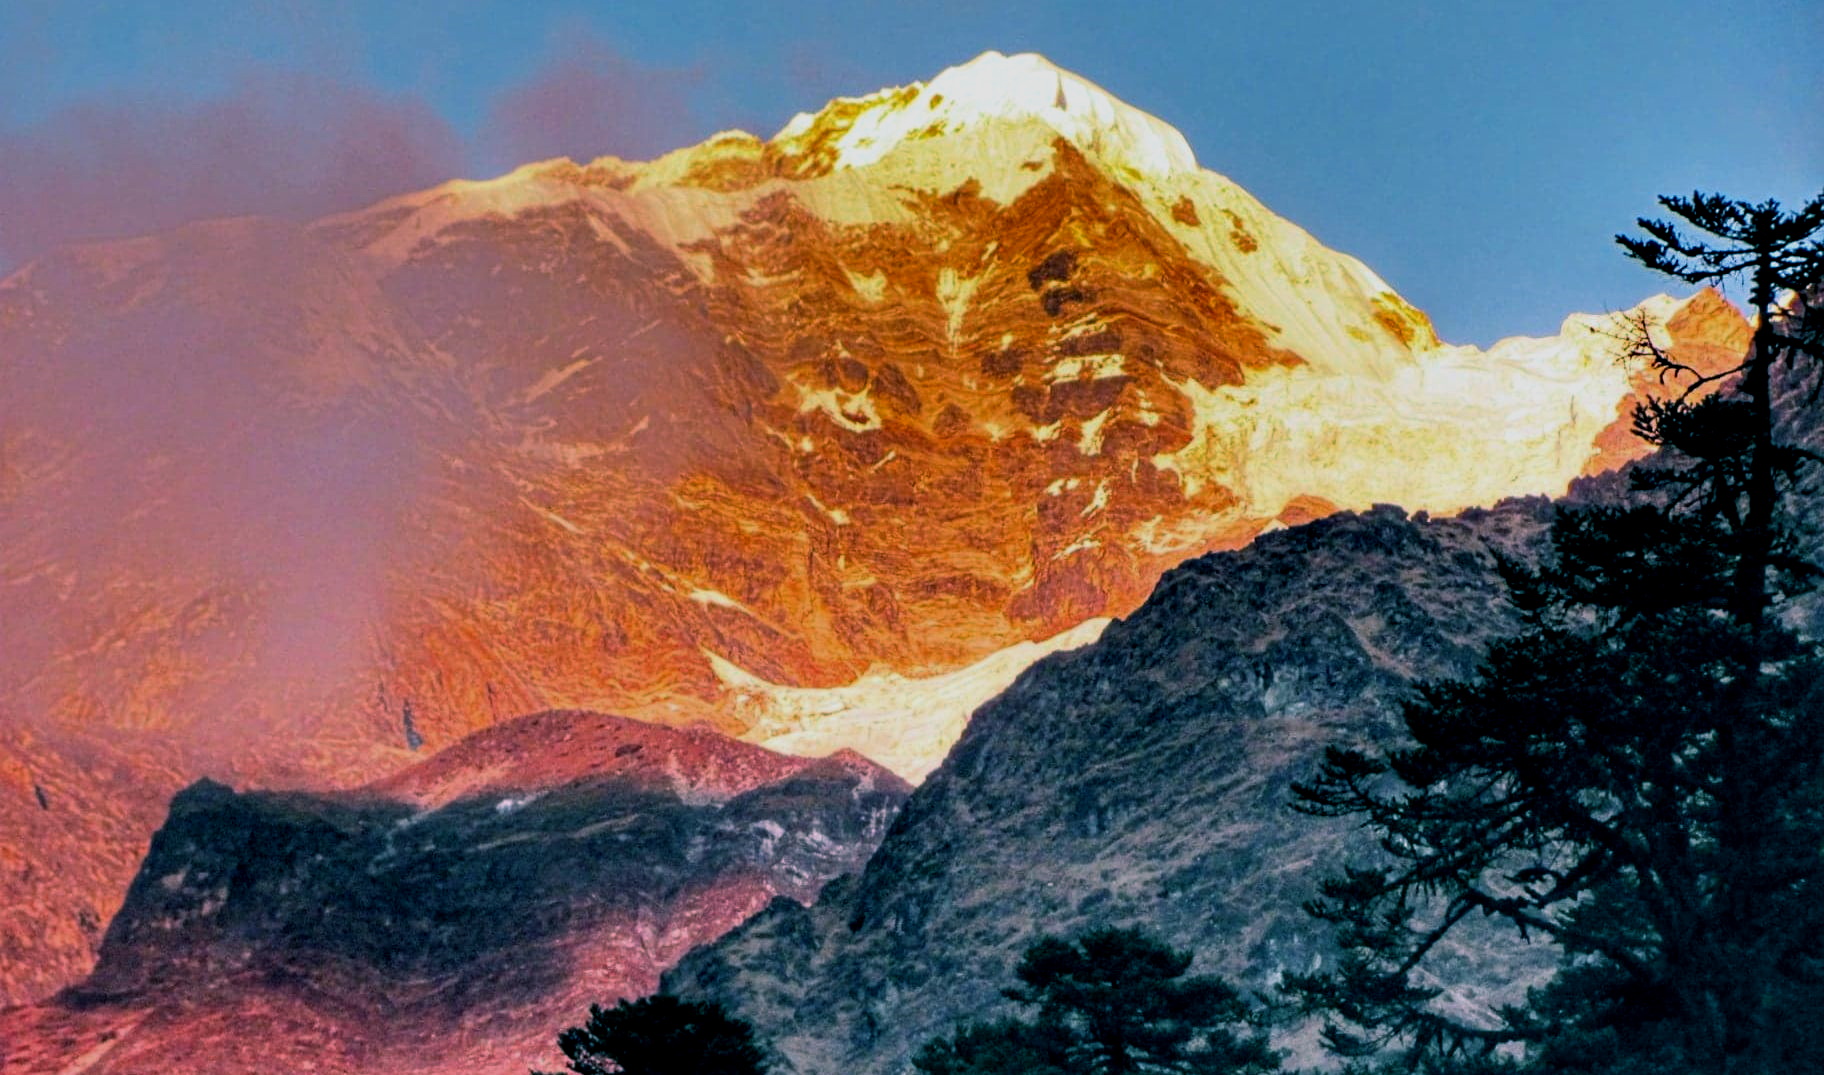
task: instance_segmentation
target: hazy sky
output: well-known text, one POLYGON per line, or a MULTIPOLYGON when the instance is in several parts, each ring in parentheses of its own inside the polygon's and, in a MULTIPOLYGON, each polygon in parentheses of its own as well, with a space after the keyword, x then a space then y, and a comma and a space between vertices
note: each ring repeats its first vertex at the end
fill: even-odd
POLYGON ((167 226, 203 213, 266 212, 306 217, 456 174, 488 175, 533 156, 649 155, 736 125, 767 135, 828 98, 929 77, 986 49, 1040 52, 1181 129, 1204 165, 1229 176, 1328 244, 1360 256, 1435 319, 1445 338, 1483 343, 1507 334, 1552 332, 1567 311, 1626 307, 1662 284, 1624 261, 1609 236, 1652 208, 1655 194, 1699 187, 1794 202, 1824 187, 1824 0, 1437 2, 1264 0, 1139 4, 1094 0, 982 3, 745 2, 203 3, 59 3, 0 0, 0 266, 60 241, 167 226))

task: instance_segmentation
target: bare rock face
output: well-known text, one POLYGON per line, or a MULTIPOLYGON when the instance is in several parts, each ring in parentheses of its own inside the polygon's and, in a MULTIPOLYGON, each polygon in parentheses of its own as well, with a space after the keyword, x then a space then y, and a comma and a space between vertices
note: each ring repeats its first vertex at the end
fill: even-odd
MULTIPOLYGON (((1039 654, 1083 641, 1101 619, 1131 612, 1171 566, 1278 524, 1383 502, 1436 511, 1561 488, 1612 450, 1602 440, 1633 388, 1601 319, 1571 318, 1560 337, 1454 348, 1368 268, 1314 239, 1196 161, 1177 131, 1036 57, 990 54, 923 84, 835 102, 765 140, 733 132, 652 161, 541 162, 486 182, 457 181, 304 226, 244 218, 57 252, 0 283, 0 719, 57 729, 40 744, 132 731, 170 742, 176 774, 149 762, 129 796, 149 801, 205 772, 247 787, 352 788, 516 715, 552 708, 602 709, 679 727, 696 722, 808 754, 877 747, 914 778, 941 760, 965 714, 1039 654)), ((28 910, 2 961, 63 968, 46 974, 0 969, 0 1000, 23 1000, 70 978, 91 950, 35 888, 3 873, 0 900, 28 910)), ((149 822, 144 810, 96 846, 85 904, 109 918, 149 822)), ((1698 317, 1670 299, 1648 307, 1667 343, 1701 345, 1739 331, 1726 305, 1698 317)), ((0 813, 36 816, 22 784, 0 792, 0 813)), ((48 752, 32 771, 68 769, 78 755, 48 752)))
POLYGON ((156 828, 168 801, 194 771, 195 761, 162 736, 125 730, 91 731, 20 723, 0 731, 0 891, 0 997, 12 999, 45 996, 86 974, 144 850, 146 835, 156 828))
MULTIPOLYGON (((1398 735, 1398 700, 1415 680, 1463 674, 1491 639, 1514 627, 1494 558, 1529 556, 1543 534, 1552 506, 1539 497, 1449 519, 1410 518, 1388 506, 1262 536, 1243 551, 1212 554, 1167 573, 1148 602, 1090 647, 1045 659, 976 716, 941 768, 918 789, 861 875, 832 884, 812 907, 780 901, 720 941, 688 956, 665 980, 666 990, 718 1000, 754 1020, 796 1071, 809 1075, 897 1072, 920 1043, 1008 1006, 1001 996, 1022 951, 1036 936, 1110 924, 1141 925, 1200 953, 1199 967, 1265 991, 1286 971, 1308 971, 1335 956, 1326 931, 1299 910, 1323 874, 1364 849, 1354 829, 1290 812, 1290 784, 1313 773, 1325 746, 1398 735)), ((1491 996, 1466 994, 1451 1000, 1473 1008, 1491 996)))
POLYGON ((56 1072, 82 1061, 90 1072, 254 1071, 279 1067, 337 1072, 483 1072, 556 1065, 555 1032, 596 1004, 650 992, 669 963, 777 899, 810 901, 827 879, 859 868, 910 789, 894 775, 855 756, 816 760, 785 757, 703 730, 677 731, 616 717, 574 712, 544 714, 504 724, 367 790, 340 794, 245 792, 204 780, 179 793, 105 939, 94 973, 53 1001, 0 1013, 0 1066, 9 1072, 56 1072))

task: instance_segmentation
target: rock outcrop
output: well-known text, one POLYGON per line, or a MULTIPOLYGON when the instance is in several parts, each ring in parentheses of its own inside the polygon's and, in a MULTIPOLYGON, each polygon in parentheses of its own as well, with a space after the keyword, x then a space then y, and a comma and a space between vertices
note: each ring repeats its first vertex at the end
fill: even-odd
POLYGON ((295 1070, 360 1073, 475 1073, 557 1066, 556 1030, 585 1016, 589 1004, 646 994, 676 957, 734 926, 774 899, 810 901, 828 878, 860 868, 909 790, 896 776, 854 755, 817 760, 781 756, 703 729, 679 731, 597 713, 549 713, 504 724, 367 790, 335 795, 235 791, 205 780, 176 796, 88 978, 47 1003, 0 1012, 0 1068, 8 1072, 161 1072, 295 1070))

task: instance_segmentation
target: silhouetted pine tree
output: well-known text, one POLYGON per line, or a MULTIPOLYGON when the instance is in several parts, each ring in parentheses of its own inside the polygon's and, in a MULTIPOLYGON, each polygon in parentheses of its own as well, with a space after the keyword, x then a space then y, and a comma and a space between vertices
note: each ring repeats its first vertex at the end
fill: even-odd
POLYGON ((589 1019, 583 1026, 564 1029, 557 1041, 568 1060, 568 1071, 583 1075, 765 1075, 770 1066, 748 1023, 730 1016, 716 1004, 683 1001, 668 995, 658 995, 635 1001, 623 1001, 611 1010, 592 1005, 589 1019))
POLYGON ((1637 410, 1636 431, 1663 451, 1636 475, 1642 505, 1562 511, 1551 530, 1552 557, 1539 572, 1509 569, 1510 596, 1526 622, 1522 635, 1493 648, 1475 679, 1424 686, 1404 711, 1412 743, 1394 750, 1331 750, 1318 777, 1295 788, 1300 811, 1359 820, 1379 837, 1384 859, 1329 880, 1310 912, 1335 925, 1347 955, 1340 969, 1291 982, 1308 1009, 1328 1014, 1327 1042, 1337 1053, 1439 1070, 1502 1067, 1494 1050, 1508 1042, 1522 1047, 1522 1069, 1559 1072, 1752 1073, 1824 1070, 1824 890, 1824 674, 1816 644, 1786 627, 1780 612, 1817 574, 1792 540, 1793 478, 1816 456, 1776 439, 1773 386, 1816 376, 1821 349, 1816 320, 1774 316, 1787 289, 1814 296, 1824 273, 1824 195, 1795 212, 1700 194, 1661 203, 1707 240, 1665 221, 1641 220, 1647 238, 1618 237, 1632 257, 1693 284, 1748 277, 1757 324, 1751 350, 1737 369, 1704 378, 1643 337, 1638 347, 1680 393, 1637 410), (1469 1025, 1445 1012, 1416 973, 1445 938, 1467 919, 1482 917, 1563 952, 1556 979, 1490 1025, 1469 1025))
POLYGON ((965 1026, 950 1037, 929 1042, 914 1058, 914 1067, 928 1075, 1006 1075, 1182 1073, 1204 1075, 1254 1075, 1277 1070, 1279 1058, 1256 1027, 1258 1012, 1233 988, 1215 976, 1186 976, 1193 958, 1137 930, 1102 929, 1067 940, 1046 936, 1027 949, 1016 973, 1021 985, 1006 992, 1008 997, 1037 1010, 1031 1019, 965 1026))

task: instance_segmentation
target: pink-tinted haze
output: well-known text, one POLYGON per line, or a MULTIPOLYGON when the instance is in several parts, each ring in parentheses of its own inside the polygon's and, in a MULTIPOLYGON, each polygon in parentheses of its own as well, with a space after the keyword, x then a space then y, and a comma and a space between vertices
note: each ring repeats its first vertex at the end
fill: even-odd
POLYGON ((643 160, 679 146, 678 131, 689 129, 690 93, 703 77, 698 69, 653 67, 630 60, 601 39, 583 31, 557 46, 556 57, 529 80, 500 94, 493 105, 482 140, 496 156, 519 162, 566 156, 585 161, 605 154, 643 160))
POLYGON ((264 215, 300 220, 355 207, 400 191, 431 185, 462 171, 464 147, 449 125, 417 99, 384 96, 368 88, 305 75, 265 75, 245 78, 231 95, 195 104, 121 100, 74 106, 25 131, 0 136, 0 267, 16 266, 60 243, 140 235, 211 216, 264 215))
POLYGON ((112 97, 68 106, 25 129, 0 130, 0 276, 62 244, 151 234, 203 219, 253 215, 302 222, 454 178, 490 174, 530 161, 566 155, 585 161, 606 154, 642 159, 678 146, 681 131, 691 130, 692 95, 704 78, 700 69, 646 65, 630 59, 604 39, 577 28, 553 38, 543 60, 526 75, 491 96, 478 130, 469 138, 416 95, 387 93, 357 80, 251 68, 227 94, 196 101, 112 97))

